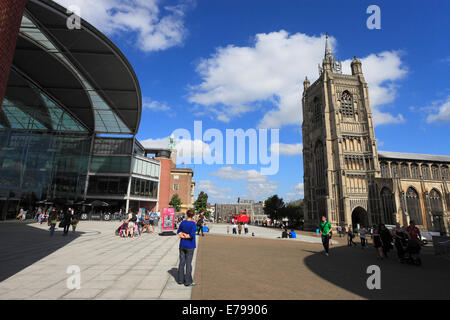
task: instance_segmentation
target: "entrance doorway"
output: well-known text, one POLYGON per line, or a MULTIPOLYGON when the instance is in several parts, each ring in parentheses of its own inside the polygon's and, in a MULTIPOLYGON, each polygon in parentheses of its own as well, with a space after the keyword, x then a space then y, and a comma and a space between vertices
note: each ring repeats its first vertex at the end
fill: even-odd
POLYGON ((369 224, 367 211, 363 208, 361 207, 357 207, 353 210, 352 215, 352 226, 353 230, 355 230, 363 226, 368 228, 369 224))

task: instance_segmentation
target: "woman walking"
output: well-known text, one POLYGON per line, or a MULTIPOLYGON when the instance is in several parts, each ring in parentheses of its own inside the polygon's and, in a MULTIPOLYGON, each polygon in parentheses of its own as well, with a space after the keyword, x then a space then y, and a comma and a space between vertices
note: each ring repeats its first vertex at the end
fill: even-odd
POLYGON ((392 231, 392 235, 394 240, 394 244, 396 248, 398 258, 401 262, 404 257, 406 244, 407 244, 407 239, 408 237, 406 233, 401 228, 399 223, 396 223, 396 228, 392 231))
POLYGON ((357 244, 353 242, 354 234, 352 230, 352 228, 353 227, 349 226, 347 234, 348 242, 348 246, 351 246, 352 244, 356 246, 357 244))
POLYGON ((194 210, 190 209, 186 213, 186 219, 182 221, 178 229, 177 233, 180 239, 179 254, 178 281, 177 279, 178 284, 183 284, 186 286, 194 286, 197 284, 193 282, 192 273, 192 261, 194 253, 196 246, 196 223, 192 220, 194 216, 194 210))
POLYGON ((74 212, 74 209, 73 211, 72 220, 71 222, 73 233, 75 233, 77 225, 78 225, 79 221, 78 214, 74 212))
POLYGON ((61 223, 63 228, 63 236, 67 236, 68 234, 69 229, 71 225, 72 217, 72 209, 70 208, 64 212, 63 215, 61 223))
POLYGON ((373 230, 373 244, 376 250, 377 255, 377 259, 383 259, 383 245, 382 240, 380 234, 380 227, 374 227, 373 230))
POLYGON ((385 258, 388 258, 388 253, 392 247, 392 236, 388 229, 385 226, 385 224, 381 224, 379 233, 382 241, 382 247, 383 253, 385 258))
POLYGON ((57 210, 56 212, 55 208, 52 208, 52 209, 49 214, 48 220, 49 220, 48 222, 50 226, 50 236, 53 236, 57 222, 58 218, 57 210))

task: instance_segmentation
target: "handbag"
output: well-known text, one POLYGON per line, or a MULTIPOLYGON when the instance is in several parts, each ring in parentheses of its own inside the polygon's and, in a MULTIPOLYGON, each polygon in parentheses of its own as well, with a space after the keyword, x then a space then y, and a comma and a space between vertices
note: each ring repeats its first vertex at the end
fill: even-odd
POLYGON ((59 223, 59 228, 64 228, 65 226, 64 220, 59 223))

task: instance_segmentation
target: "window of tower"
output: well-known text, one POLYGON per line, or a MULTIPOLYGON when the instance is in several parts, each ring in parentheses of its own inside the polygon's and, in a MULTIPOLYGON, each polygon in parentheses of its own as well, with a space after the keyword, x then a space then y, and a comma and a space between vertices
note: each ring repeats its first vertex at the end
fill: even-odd
POLYGON ((314 123, 319 124, 321 120, 321 107, 320 100, 316 97, 313 102, 314 110, 314 123))
POLYGON ((314 154, 315 158, 316 180, 316 184, 319 186, 324 186, 325 184, 325 168, 324 163, 325 165, 324 158, 324 151, 322 143, 319 140, 316 144, 314 154))
POLYGON ((383 162, 381 162, 380 165, 381 172, 381 176, 384 178, 388 178, 389 176, 389 169, 387 163, 383 162))
POLYGON ((354 116, 354 110, 352 98, 351 94, 347 91, 345 91, 342 93, 341 100, 341 111, 343 116, 345 117, 349 117, 353 118, 354 116))

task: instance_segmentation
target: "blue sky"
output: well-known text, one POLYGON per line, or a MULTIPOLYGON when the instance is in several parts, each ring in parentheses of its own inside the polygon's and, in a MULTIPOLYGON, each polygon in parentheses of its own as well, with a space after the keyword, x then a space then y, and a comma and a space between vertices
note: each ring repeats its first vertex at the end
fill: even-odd
POLYGON ((177 128, 188 129, 193 136, 194 120, 202 121, 203 129, 216 128, 224 134, 226 129, 278 128, 280 147, 279 170, 277 174, 267 176, 260 173, 261 165, 186 165, 195 169, 196 193, 203 190, 209 194, 211 202, 235 202, 238 196, 260 200, 276 193, 289 201, 303 197, 303 178, 301 148, 301 104, 302 82, 306 75, 313 82, 318 76, 317 64, 324 58, 324 33, 328 32, 335 57, 343 61, 345 73, 350 74, 349 62, 355 54, 362 61, 376 123, 375 132, 379 150, 450 155, 450 85, 448 79, 450 64, 450 2, 438 0, 376 1, 354 0, 350 1, 234 0, 97 0, 56 0, 63 5, 78 5, 82 17, 107 34, 124 53, 136 71, 142 91, 144 104, 138 138, 146 144, 166 146, 169 135, 177 128), (366 25, 368 5, 378 5, 381 10, 381 30, 369 30, 366 25))

